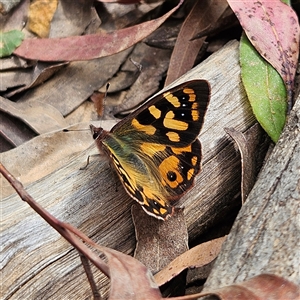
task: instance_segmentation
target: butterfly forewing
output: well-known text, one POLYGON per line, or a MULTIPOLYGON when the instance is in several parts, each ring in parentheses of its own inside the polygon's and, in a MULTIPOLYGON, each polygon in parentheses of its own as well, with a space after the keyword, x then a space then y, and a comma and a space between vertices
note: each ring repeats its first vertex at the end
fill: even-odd
POLYGON ((119 175, 120 179, 128 194, 142 205, 143 209, 150 215, 163 220, 172 215, 174 210, 171 204, 177 200, 193 185, 194 179, 201 167, 201 145, 197 138, 202 127, 210 96, 210 90, 209 83, 204 80, 194 80, 182 84, 159 95, 147 102, 134 112, 116 125, 109 133, 97 128, 93 129, 98 147, 110 156, 119 175))
POLYGON ((115 126, 111 131, 120 136, 127 136, 131 131, 135 132, 137 142, 139 140, 143 141, 148 140, 152 142, 158 139, 161 144, 177 147, 182 147, 191 143, 195 140, 199 133, 203 124, 205 112, 207 111, 208 100, 210 96, 210 88, 208 82, 204 80, 194 80, 182 84, 166 92, 159 95, 147 102, 136 111, 115 126))

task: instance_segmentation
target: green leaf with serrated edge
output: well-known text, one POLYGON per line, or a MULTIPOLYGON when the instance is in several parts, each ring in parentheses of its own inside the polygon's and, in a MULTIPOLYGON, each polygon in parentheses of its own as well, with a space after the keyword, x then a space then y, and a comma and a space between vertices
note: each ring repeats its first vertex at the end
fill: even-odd
POLYGON ((252 45, 247 37, 243 33, 240 44, 240 60, 242 81, 252 108, 254 114, 257 120, 274 142, 277 142, 285 124, 287 108, 287 94, 285 85, 281 77, 275 69, 267 62, 262 58, 252 45))
POLYGON ((14 50, 19 46, 24 38, 24 33, 18 30, 11 30, 13 31, 5 32, 0 32, 0 58, 11 55, 14 50))

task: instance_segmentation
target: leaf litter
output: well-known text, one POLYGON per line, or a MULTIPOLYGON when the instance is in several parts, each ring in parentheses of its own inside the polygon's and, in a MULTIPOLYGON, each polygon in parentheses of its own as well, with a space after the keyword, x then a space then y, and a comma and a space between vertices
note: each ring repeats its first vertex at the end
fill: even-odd
MULTIPOLYGON (((72 62, 70 63, 51 78, 51 75, 36 83, 33 81, 24 85, 21 89, 9 91, 5 96, 11 98, 17 99, 16 103, 20 103, 20 109, 22 104, 25 109, 26 104, 33 107, 35 103, 42 103, 46 107, 50 105, 59 113, 57 115, 58 125, 64 116, 67 120, 69 115, 71 115, 76 112, 82 103, 91 96, 94 92, 98 90, 111 78, 116 74, 117 70, 122 68, 124 60, 130 56, 133 50, 128 50, 125 54, 119 55, 121 56, 118 63, 116 63, 116 51, 120 51, 124 45, 121 45, 127 33, 134 35, 135 29, 126 28, 112 34, 110 33, 102 35, 100 39, 95 41, 105 42, 109 36, 116 38, 116 47, 104 50, 100 47, 92 47, 91 52, 81 51, 82 48, 76 51, 85 42, 88 46, 92 36, 84 35, 81 37, 74 37, 73 42, 71 36, 69 39, 68 35, 86 33, 93 34, 92 41, 95 34, 92 25, 89 29, 85 28, 86 25, 89 21, 96 20, 94 14, 87 14, 86 23, 81 23, 78 30, 74 21, 72 27, 68 33, 68 28, 62 32, 67 36, 65 40, 56 38, 60 37, 59 28, 63 27, 58 21, 58 13, 62 16, 67 13, 63 9, 62 4, 65 2, 61 2, 58 10, 52 21, 51 27, 55 28, 56 24, 57 31, 53 30, 50 35, 54 40, 36 40, 37 45, 28 40, 19 48, 14 53, 21 53, 21 56, 25 55, 29 55, 28 58, 37 59, 45 57, 50 60, 57 61, 73 59, 79 60, 88 59, 102 55, 113 55, 110 62, 105 67, 105 62, 109 57, 104 60, 99 59, 99 64, 93 66, 96 60, 90 63, 72 62), (73 56, 67 50, 68 48, 64 42, 73 44, 75 46, 72 50, 74 54, 73 56), (95 80, 93 84, 87 88, 83 94, 82 90, 86 88, 84 84, 85 81, 87 86, 91 84, 91 80, 95 80), (50 44, 52 51, 48 53, 49 48, 41 48, 50 44), (24 89, 30 89, 28 93, 24 95, 24 89), (111 70, 110 69, 113 64, 117 64, 115 68, 111 70), (23 51, 22 47, 32 47, 23 51), (37 56, 35 50, 41 50, 37 56), (80 73, 81 76, 76 77, 76 73, 80 73), (82 76, 86 72, 89 76, 82 76), (60 42, 55 46, 54 42, 60 42), (79 40, 79 45, 75 42, 79 40), (66 49, 66 54, 62 52, 66 49), (103 75, 103 79, 99 77, 103 75), (17 96, 19 92, 21 96, 17 96), (72 69, 75 70, 72 74, 72 69), (57 47, 58 52, 55 51, 57 47), (48 83, 52 81, 50 85, 48 83), (41 85, 44 81, 45 83, 41 85)), ((148 288, 146 281, 152 287, 156 285, 150 280, 150 282, 143 277, 142 277, 140 282, 134 286, 134 290, 129 291, 128 287, 133 286, 132 279, 133 281, 132 275, 136 279, 142 274, 148 277, 149 271, 143 267, 140 270, 137 263, 128 273, 129 277, 128 281, 123 281, 123 276, 128 270, 128 266, 123 268, 125 262, 132 262, 126 257, 120 257, 119 254, 113 253, 108 250, 107 254, 114 263, 112 268, 115 272, 112 279, 111 288, 111 299, 116 299, 120 297, 123 299, 133 299, 132 295, 135 293, 138 295, 143 295, 148 288), (140 287, 144 286, 145 290, 140 287)), ((34 123, 39 121, 29 121, 30 117, 36 115, 35 120, 38 120, 38 116, 46 116, 46 113, 38 110, 25 113, 22 108, 20 111, 19 115, 13 114, 12 115, 17 116, 24 122, 29 124, 37 132, 42 134, 40 137, 46 138, 47 132, 51 131, 56 122, 53 122, 42 120, 40 126, 38 124, 33 126, 34 123), (47 126, 42 127, 43 123, 51 123, 51 126, 47 130, 47 126), (46 128, 42 130, 37 128, 43 128, 46 128)), ((60 130, 53 133, 53 142, 47 143, 40 142, 37 137, 31 141, 36 141, 36 144, 33 142, 29 154, 41 143, 47 148, 49 144, 53 144, 55 149, 58 144, 68 144, 70 149, 69 154, 63 154, 67 157, 70 156, 74 148, 75 150, 81 151, 76 142, 78 140, 83 138, 81 137, 72 136, 73 144, 66 143, 64 136, 60 130), (62 140, 56 139, 57 134, 62 135, 62 140)), ((145 71, 145 78, 153 76, 152 83, 151 82, 152 87, 142 98, 146 98, 156 90, 158 86, 158 84, 167 68, 163 67, 159 72, 154 73, 149 72, 149 76, 145 71)), ((179 54, 173 53, 173 59, 178 60, 185 68, 189 69, 193 66, 193 62, 195 59, 195 55, 189 57, 189 53, 187 51, 187 55, 181 58, 179 54), (191 63, 187 64, 184 60, 185 58, 190 59, 191 63)), ((160 24, 158 20, 164 20, 172 13, 168 13, 168 16, 161 17, 151 23, 142 23, 143 33, 145 37, 147 35, 152 31, 160 24)), ((35 180, 37 180, 39 176, 44 176, 47 172, 47 171, 43 173, 42 169, 51 171, 60 166, 53 164, 53 168, 45 167, 43 165, 39 165, 39 169, 35 172, 36 176, 32 177, 32 173, 28 172, 28 177, 31 177, 35 180)), ((133 98, 133 96, 138 94, 143 87, 146 79, 143 79, 140 84, 136 83, 136 88, 132 88, 131 96, 128 94, 125 105, 122 109, 126 107, 127 102, 133 98)), ((195 262, 192 263, 188 261, 180 266, 179 270, 195 265, 195 262)), ((175 46, 181 49, 185 48, 184 42, 179 39, 175 46)), ((175 70, 169 69, 169 71, 175 80, 180 75, 176 74, 177 71, 175 67, 175 70)), ((178 237, 186 245, 186 231, 183 230, 183 234, 178 237)), ((154 263, 160 260, 159 253, 166 249, 164 245, 163 245, 160 251, 157 251, 158 257, 154 259, 154 263)), ((155 292, 154 293, 153 299, 162 299, 156 288, 154 288, 155 292)), ((133 45, 142 38, 139 37, 134 37, 131 41, 132 46, 133 45)), ((147 256, 144 251, 140 259, 146 258, 151 261, 152 256, 147 256)), ((183 229, 181 226, 174 228, 169 228, 166 233, 172 229, 176 232, 183 229)), ((36 162, 34 156, 31 162, 28 163, 28 171, 30 171, 30 166, 36 162)), ((71 124, 66 122, 64 124, 60 124, 56 129, 62 128, 71 124)), ((83 145, 83 150, 89 143, 88 132, 86 135, 86 144, 83 145)), ((192 39, 195 34, 188 31, 188 39, 192 39)), ((28 149, 24 151, 25 156, 20 156, 20 161, 25 159, 28 149)), ((168 264, 174 259, 170 257, 167 263, 164 263, 166 268, 168 268, 168 264)), ((165 275, 164 277, 166 281, 170 280, 174 274, 170 276, 165 275)), ((21 169, 18 164, 16 164, 16 175, 21 169)), ((186 253, 187 249, 183 247, 180 253, 186 253)), ((146 243, 141 245, 147 250, 148 244, 146 243)), ((149 54, 149 58, 145 57, 149 62, 153 54, 149 54)), ((136 81, 135 74, 129 74, 133 76, 133 81, 136 81)), ((201 48, 201 44, 195 51, 195 54, 201 48)), ((37 153, 36 157, 47 155, 37 153)), ((179 243, 178 239, 174 238, 174 243, 179 243)), ((180 69, 181 74, 185 73, 182 67, 180 69)), ((175 251, 172 256, 178 257, 178 255, 175 251)), ((168 60, 164 58, 164 63, 167 65, 168 60)), ((25 150, 29 143, 28 143, 23 145, 25 150)), ((72 120, 72 125, 75 122, 76 118, 72 120)), ((137 99, 132 101, 133 103, 141 99, 137 99)), ((198 250, 192 249, 188 251, 196 251, 198 250)), ((153 296, 149 294, 149 300, 153 296)), ((26 36, 31 36, 28 32, 26 36)), ((79 112, 78 117, 81 122, 79 112)), ((141 238, 146 237, 141 234, 141 238)), ((143 66, 147 65, 144 61, 143 66)), ((162 267, 162 263, 159 268, 160 270, 162 267)), ((178 271, 174 273, 179 273, 182 271, 178 271)), ((187 23, 192 21, 186 20, 187 23)), ((135 229, 139 230, 140 226, 135 229)), ((138 57, 137 61, 141 61, 138 57)), ((63 164, 63 160, 59 162, 63 164)), ((191 262, 194 258, 196 257, 192 257, 191 262)), ((195 26, 198 31, 199 28, 195 26)), ((224 0, 222 3, 225 5, 224 0)), ((89 118, 90 114, 86 117, 89 118)), ((7 163, 11 165, 13 163, 7 163)), ((271 280, 272 278, 267 279, 271 280)))

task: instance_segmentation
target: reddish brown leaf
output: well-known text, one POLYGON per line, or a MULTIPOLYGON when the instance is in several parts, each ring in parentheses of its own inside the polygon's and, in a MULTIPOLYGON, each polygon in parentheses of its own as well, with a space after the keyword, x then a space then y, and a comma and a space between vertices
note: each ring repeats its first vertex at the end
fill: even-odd
POLYGON ((160 26, 172 13, 176 11, 183 2, 183 0, 181 0, 178 5, 160 18, 127 28, 110 33, 104 34, 96 34, 56 39, 30 39, 24 40, 20 47, 16 49, 15 54, 28 59, 47 61, 63 61, 86 60, 107 56, 117 53, 130 47, 147 36, 160 26))
POLYGON ((165 85, 169 84, 178 78, 192 68, 199 51, 206 37, 200 38, 202 39, 192 40, 192 39, 198 32, 209 26, 220 17, 228 5, 226 1, 222 0, 198 0, 195 4, 187 18, 185 20, 182 26, 175 45, 172 55, 165 85))
POLYGON ((281 277, 269 274, 262 274, 248 280, 244 282, 226 287, 225 287, 213 293, 217 295, 223 300, 230 300, 234 299, 239 300, 267 300, 294 300, 299 299, 300 295, 299 287, 281 277))
POLYGON ((299 43, 300 31, 298 19, 296 14, 291 7, 279 0, 273 1, 264 0, 258 1, 241 1, 229 0, 228 2, 238 18, 249 39, 257 50, 277 71, 282 76, 288 91, 289 98, 291 98, 292 91, 299 53, 299 43))
POLYGON ((137 260, 130 256, 114 250, 104 247, 99 247, 99 249, 105 254, 108 259, 108 263, 110 270, 110 274, 111 284, 109 300, 117 299, 121 299, 126 300, 126 299, 135 300, 145 299, 154 300, 158 300, 162 299, 159 289, 153 278, 151 272, 141 263, 137 260))

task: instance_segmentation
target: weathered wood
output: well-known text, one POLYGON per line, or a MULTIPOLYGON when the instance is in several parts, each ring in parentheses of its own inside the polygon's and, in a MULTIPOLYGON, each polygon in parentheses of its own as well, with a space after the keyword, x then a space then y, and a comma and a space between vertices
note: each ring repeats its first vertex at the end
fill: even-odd
POLYGON ((300 95, 289 117, 288 122, 280 138, 267 162, 263 168, 254 187, 248 197, 245 204, 242 208, 215 264, 213 269, 205 285, 205 289, 217 288, 246 280, 254 276, 264 273, 271 273, 282 277, 300 286, 300 249, 299 245, 300 229, 300 142, 300 95))
MULTIPOLYGON (((224 217, 236 204, 233 200, 240 188, 240 159, 230 139, 224 132, 223 127, 232 127, 245 132, 255 121, 241 84, 238 57, 238 42, 234 41, 224 47, 204 62, 179 79, 177 83, 198 78, 208 79, 212 88, 212 98, 200 138, 203 149, 203 170, 196 180, 195 187, 185 195, 181 202, 185 207, 186 220, 189 231, 190 239, 194 239, 203 232, 220 217, 224 217)), ((84 299, 91 295, 77 252, 25 204, 18 197, 14 195, 2 200, 2 232, 1 236, 2 254, 2 299, 84 299)), ((90 150, 88 149, 59 169, 28 186, 27 190, 33 198, 46 208, 56 217, 77 227, 98 243, 132 255, 135 244, 134 231, 129 210, 133 200, 129 198, 112 172, 108 164, 94 157, 85 172, 78 169, 84 165, 90 150)), ((108 286, 105 278, 97 272, 96 279, 99 287, 108 286)))

